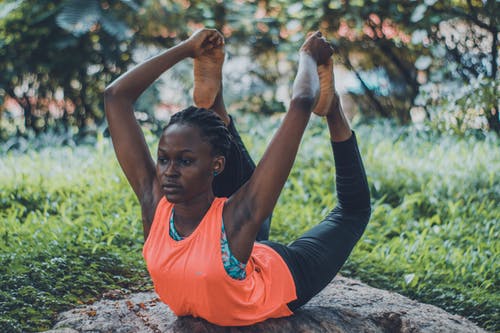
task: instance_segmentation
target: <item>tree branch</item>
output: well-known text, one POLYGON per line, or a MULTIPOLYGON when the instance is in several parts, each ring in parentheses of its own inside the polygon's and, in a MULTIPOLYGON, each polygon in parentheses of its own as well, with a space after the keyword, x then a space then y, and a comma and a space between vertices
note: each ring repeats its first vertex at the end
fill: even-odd
POLYGON ((497 66, 498 66, 497 62, 498 54, 498 34, 496 31, 493 35, 492 46, 491 51, 492 59, 491 64, 492 68, 491 79, 496 80, 497 73, 498 69, 497 66))
POLYGON ((412 75, 411 70, 408 69, 394 53, 387 40, 377 43, 378 48, 380 49, 382 53, 388 57, 398 69, 407 83, 411 88, 415 95, 418 91, 419 87, 418 83, 416 80, 415 75, 412 75))
POLYGON ((385 110, 385 109, 375 96, 373 92, 367 85, 364 81, 359 73, 354 67, 350 61, 349 59, 349 55, 344 53, 342 53, 342 57, 343 57, 345 63, 349 70, 353 71, 357 78, 360 82, 362 86, 364 91, 380 115, 384 116, 382 117, 390 118, 390 113, 385 110))
POLYGON ((371 29, 373 31, 375 44, 378 48, 395 66, 399 71, 404 79, 411 88, 413 92, 412 101, 418 92, 419 85, 414 74, 412 75, 412 70, 405 65, 397 55, 393 52, 391 41, 386 38, 382 30, 381 26, 376 24, 370 17, 367 20, 368 25, 371 29), (377 35, 377 31, 380 31, 385 38, 379 38, 377 35))

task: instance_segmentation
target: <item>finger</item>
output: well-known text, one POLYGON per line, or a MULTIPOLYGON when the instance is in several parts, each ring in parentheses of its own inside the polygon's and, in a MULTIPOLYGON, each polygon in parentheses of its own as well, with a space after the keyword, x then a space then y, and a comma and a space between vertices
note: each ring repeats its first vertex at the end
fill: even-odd
POLYGON ((218 37, 217 33, 214 31, 210 31, 210 33, 207 38, 210 42, 214 42, 218 37))
POLYGON ((215 48, 213 44, 210 43, 208 44, 203 48, 203 52, 208 52, 215 48))
POLYGON ((206 49, 213 44, 211 40, 210 42, 210 38, 206 37, 208 38, 205 38, 201 44, 201 47, 205 49, 206 49))
POLYGON ((221 45, 222 45, 222 38, 221 40, 220 36, 214 36, 216 37, 212 37, 207 40, 208 42, 207 44, 211 45, 212 48, 217 47, 221 45))
POLYGON ((212 43, 215 45, 220 46, 224 44, 224 37, 218 33, 217 34, 214 39, 213 37, 212 43))

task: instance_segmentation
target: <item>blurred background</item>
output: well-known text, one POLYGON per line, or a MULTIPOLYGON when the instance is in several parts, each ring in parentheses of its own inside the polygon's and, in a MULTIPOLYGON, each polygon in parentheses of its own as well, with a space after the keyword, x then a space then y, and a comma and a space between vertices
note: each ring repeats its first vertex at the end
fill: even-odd
MULTIPOLYGON (((321 30, 335 48, 335 82, 358 139, 367 173, 372 202, 372 216, 364 235, 341 270, 342 275, 362 280, 371 286, 395 291, 418 301, 434 304, 452 313, 460 314, 492 332, 500 332, 500 211, 499 32, 499 0, 311 0, 303 1, 265 0, 195 1, 185 0, 0 0, 0 332, 38 332, 52 328, 59 312, 94 301, 110 290, 135 291, 153 290, 140 252, 144 243, 139 204, 117 162, 108 135, 103 106, 103 88, 134 65, 180 42, 202 26, 220 29, 226 40, 226 58, 223 72, 225 101, 252 156, 258 161, 288 107, 300 47, 308 31, 321 30)), ((327 214, 336 201, 332 155, 323 119, 312 116, 293 168, 274 211, 270 239, 284 244, 293 240, 327 214)), ((159 134, 171 114, 192 104, 193 75, 191 59, 177 64, 150 87, 136 103, 136 113, 154 157, 159 134)))
MULTIPOLYGON (((226 101, 233 109, 270 114, 285 111, 295 70, 298 49, 307 32, 320 29, 336 48, 336 81, 351 117, 392 119, 396 124, 412 124, 448 133, 460 133, 490 131, 500 133, 498 106, 498 62, 499 2, 494 0, 420 1, 311 0, 307 1, 257 0, 253 1, 87 0, 4 0, 0 5, 0 136, 3 150, 22 149, 28 139, 43 133, 50 133, 76 143, 88 139, 104 129, 103 90, 106 85, 133 65, 188 37, 193 31, 203 26, 219 29, 226 37, 227 55, 224 78, 226 101)), ((192 75, 189 61, 177 66, 146 92, 137 104, 137 118, 156 131, 169 114, 191 104, 192 75)))

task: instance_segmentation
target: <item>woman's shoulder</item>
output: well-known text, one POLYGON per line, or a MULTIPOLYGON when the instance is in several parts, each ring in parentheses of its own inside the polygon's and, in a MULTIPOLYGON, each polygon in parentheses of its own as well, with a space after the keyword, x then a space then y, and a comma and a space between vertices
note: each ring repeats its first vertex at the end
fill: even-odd
POLYGON ((148 209, 144 209, 144 204, 142 207, 142 214, 144 227, 145 237, 147 239, 151 230, 154 228, 155 222, 156 220, 161 219, 164 214, 172 208, 173 204, 169 202, 163 195, 162 197, 158 198, 153 202, 149 205, 148 209))
POLYGON ((228 198, 222 197, 215 197, 210 207, 208 214, 213 215, 220 215, 222 218, 222 213, 224 209, 225 203, 227 199, 228 198))

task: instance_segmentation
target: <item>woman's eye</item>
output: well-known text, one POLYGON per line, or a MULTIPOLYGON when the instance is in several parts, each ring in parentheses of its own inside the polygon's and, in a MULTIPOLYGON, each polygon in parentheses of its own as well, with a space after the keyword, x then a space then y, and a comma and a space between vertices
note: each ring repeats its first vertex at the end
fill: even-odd
POLYGON ((163 165, 167 163, 168 161, 168 159, 167 158, 159 157, 158 159, 158 163, 163 165))
POLYGON ((182 159, 181 162, 182 165, 187 166, 191 165, 192 164, 192 160, 188 159, 182 159))

